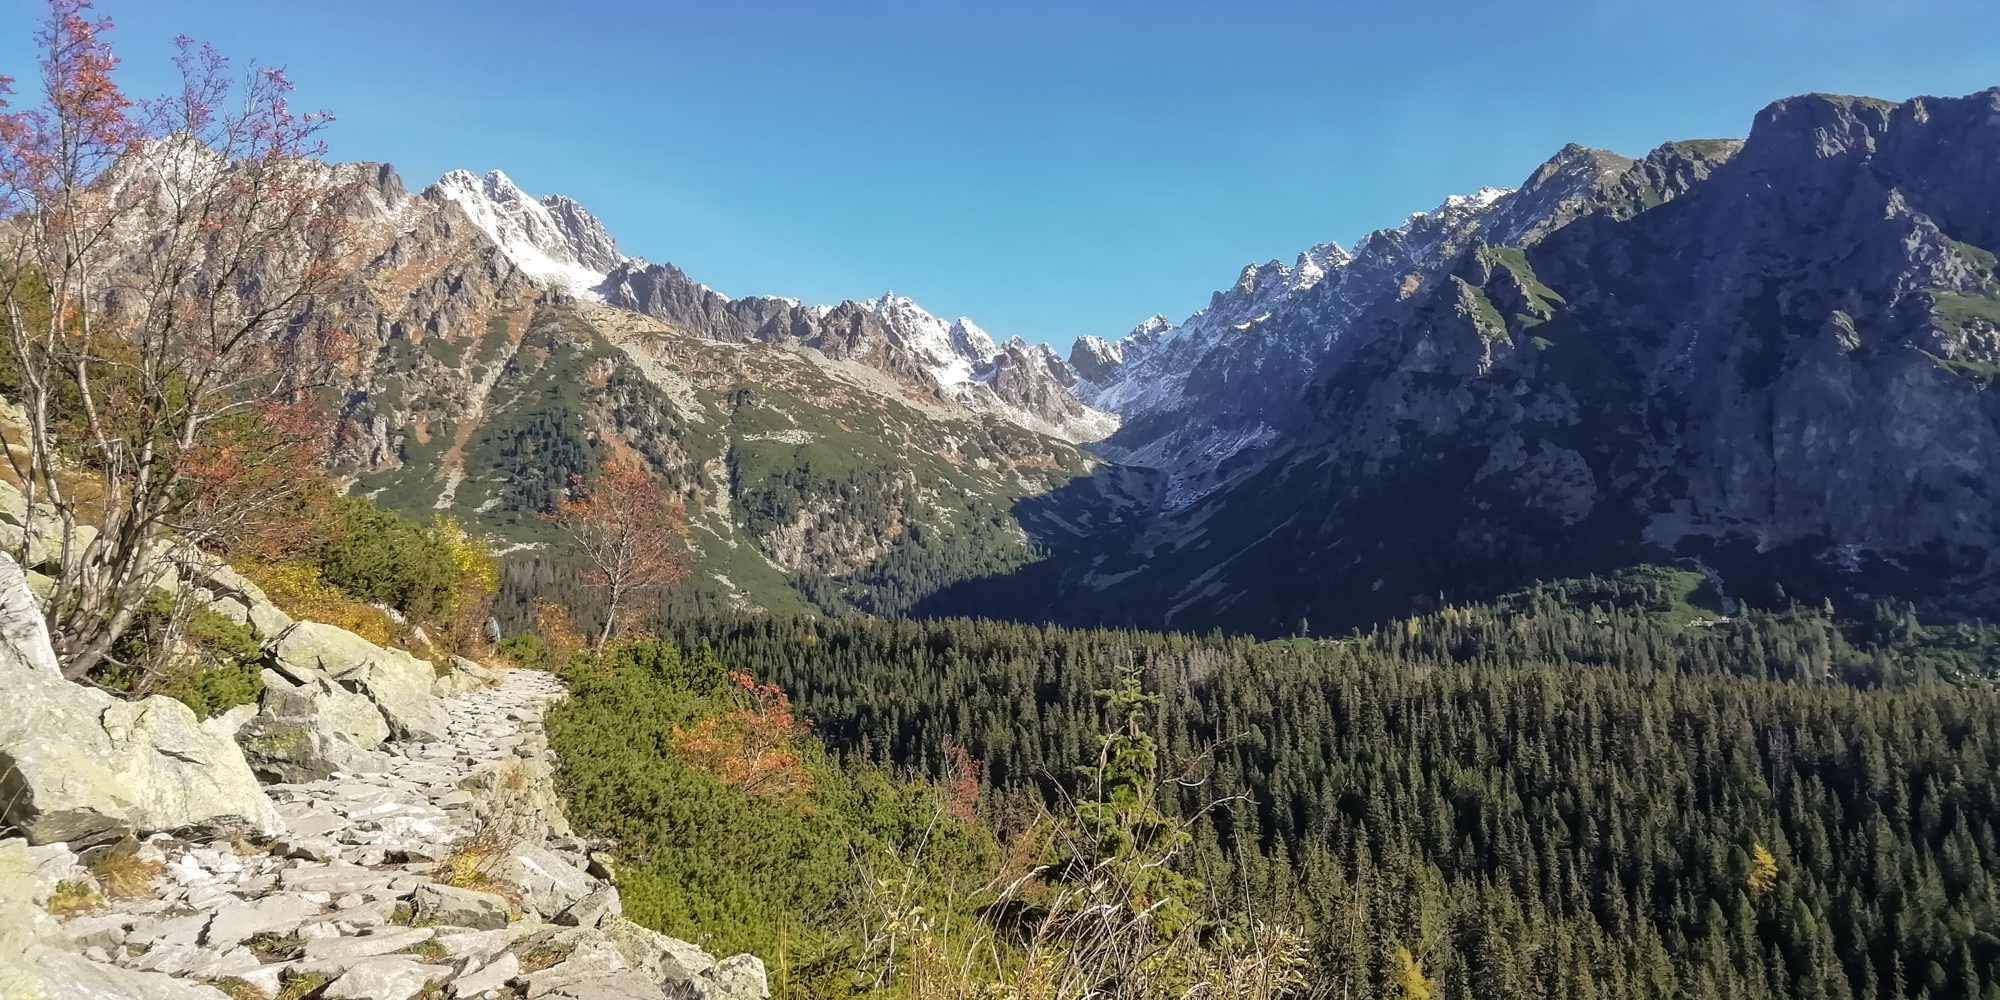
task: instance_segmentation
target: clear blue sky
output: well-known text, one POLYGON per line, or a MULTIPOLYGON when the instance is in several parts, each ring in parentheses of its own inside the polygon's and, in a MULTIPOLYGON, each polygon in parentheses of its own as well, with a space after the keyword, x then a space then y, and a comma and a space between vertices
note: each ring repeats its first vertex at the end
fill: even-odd
MULTIPOLYGON (((674 263, 728 295, 783 294, 823 303, 897 290, 944 316, 969 315, 995 333, 1064 344, 1081 332, 1115 337, 1154 311, 1181 319, 1247 262, 1290 257, 1317 241, 1343 242, 1480 185, 1512 186, 1569 140, 1637 155, 1667 139, 1743 135, 1755 111, 1775 98, 1816 89, 1888 97, 1966 93, 2000 83, 2000 3, 1989 0, 1612 0, 1192 3, 1025 0, 869 2, 730 0, 104 0, 132 91, 162 90, 170 37, 184 32, 240 57, 289 66, 303 104, 336 112, 331 148, 339 159, 390 160, 415 190, 449 168, 504 169, 532 194, 568 193, 602 216, 627 252, 674 263)), ((0 0, 0 72, 29 76, 35 2, 0 0)))

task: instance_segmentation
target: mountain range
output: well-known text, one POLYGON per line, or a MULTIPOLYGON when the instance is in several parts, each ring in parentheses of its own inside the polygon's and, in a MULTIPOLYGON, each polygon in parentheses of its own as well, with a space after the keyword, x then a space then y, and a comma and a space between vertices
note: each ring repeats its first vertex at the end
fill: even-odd
POLYGON ((1068 351, 990 335, 966 317, 948 321, 895 294, 828 305, 718 294, 675 267, 625 256, 600 220, 568 197, 530 198, 502 173, 451 173, 416 195, 385 165, 338 166, 363 243, 352 281, 315 308, 366 346, 367 361, 340 390, 334 469, 387 507, 454 513, 530 560, 555 552, 543 512, 568 482, 611 455, 639 456, 686 498, 694 577, 680 599, 704 606, 885 614, 963 614, 1269 634, 1334 631, 1511 589, 1537 578, 1611 572, 1640 562, 1679 563, 1708 575, 1718 604, 1911 602, 1927 614, 1963 618, 1999 612, 2000 408, 1988 390, 2000 368, 2000 88, 1962 98, 1893 102, 1818 94, 1779 101, 1758 114, 1745 140, 1670 141, 1640 159, 1569 145, 1514 189, 1485 188, 1343 247, 1328 242, 1255 266, 1179 324, 1156 315, 1116 340, 1083 335, 1068 351))

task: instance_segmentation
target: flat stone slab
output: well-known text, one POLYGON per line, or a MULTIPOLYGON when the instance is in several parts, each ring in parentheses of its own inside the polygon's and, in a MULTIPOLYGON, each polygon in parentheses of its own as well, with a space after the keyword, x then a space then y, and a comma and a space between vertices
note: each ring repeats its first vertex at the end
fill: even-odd
POLYGON ((505 928, 509 922, 510 910, 508 902, 498 895, 433 883, 418 885, 414 894, 415 908, 419 918, 441 924, 483 930, 505 928))
POLYGON ((336 1000, 407 1000, 419 992, 431 981, 448 979, 454 970, 448 966, 422 964, 410 958, 398 956, 384 956, 364 959, 354 964, 327 988, 323 996, 336 1000))
POLYGON ((318 866, 303 866, 284 870, 279 877, 280 884, 287 890, 303 892, 324 892, 339 895, 355 892, 378 892, 385 889, 404 874, 400 872, 381 872, 359 866, 340 864, 329 864, 318 866))
POLYGON ((203 943, 211 947, 231 947, 259 934, 268 933, 282 934, 292 931, 307 919, 320 914, 321 906, 316 902, 292 893, 278 893, 261 898, 254 903, 241 903, 222 906, 210 920, 203 934, 203 943))
POLYGON ((364 936, 319 938, 305 942, 305 955, 308 962, 354 959, 391 954, 432 938, 436 932, 433 928, 400 928, 395 930, 383 931, 364 936))

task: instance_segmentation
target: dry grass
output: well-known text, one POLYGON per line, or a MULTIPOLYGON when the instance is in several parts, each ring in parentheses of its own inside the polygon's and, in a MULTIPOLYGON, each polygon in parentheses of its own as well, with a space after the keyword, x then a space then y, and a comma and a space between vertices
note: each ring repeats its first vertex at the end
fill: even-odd
POLYGON ((103 904, 104 899, 86 883, 64 881, 59 883, 46 905, 47 912, 59 917, 67 917, 93 909, 103 904))
POLYGON ((265 961, 294 959, 303 954, 304 941, 297 933, 282 936, 271 934, 261 934, 248 939, 244 944, 256 957, 265 961))
POLYGON ((260 987, 236 977, 224 977, 209 984, 233 1000, 271 1000, 270 995, 260 987))
POLYGON ((301 973, 282 975, 280 991, 272 1000, 302 1000, 326 985, 329 977, 318 973, 301 973))
POLYGON ((383 612, 348 596, 324 581, 316 568, 293 565, 243 565, 239 570, 266 592, 271 601, 292 618, 330 624, 354 633, 377 645, 401 645, 406 630, 383 612))
POLYGON ((546 944, 531 947, 522 942, 513 948, 519 962, 521 975, 525 975, 546 969, 565 960, 571 951, 569 947, 546 944))
POLYGON ((411 954, 428 962, 434 963, 443 959, 448 955, 444 946, 435 940, 424 940, 409 947, 406 951, 411 954))
POLYGON ((501 896, 517 911, 521 908, 522 898, 519 888, 492 875, 490 869, 508 856, 514 841, 500 827, 490 825, 483 828, 462 844, 441 863, 432 877, 435 882, 457 888, 475 890, 501 896))
POLYGON ((158 862, 146 861, 125 850, 113 850, 102 857, 92 866, 91 873, 109 897, 126 898, 152 895, 152 883, 164 870, 164 865, 158 862))

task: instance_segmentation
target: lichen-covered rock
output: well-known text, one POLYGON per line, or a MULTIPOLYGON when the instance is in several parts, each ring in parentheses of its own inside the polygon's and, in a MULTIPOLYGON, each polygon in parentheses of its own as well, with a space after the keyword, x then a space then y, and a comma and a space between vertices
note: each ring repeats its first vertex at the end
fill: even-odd
POLYGON ((770 994, 766 970, 762 960, 751 954, 741 954, 719 961, 706 975, 712 985, 708 1000, 769 1000, 770 994))
POLYGON ((451 697, 486 688, 498 686, 502 681, 497 673, 461 656, 452 656, 449 661, 451 670, 435 680, 433 690, 440 697, 451 697))
POLYGON ((510 909, 505 899, 497 895, 440 884, 427 884, 417 887, 414 898, 416 914, 420 919, 442 925, 483 930, 505 928, 509 923, 510 909))
POLYGON ((369 698, 348 691, 324 676, 311 676, 302 684, 295 684, 276 671, 264 670, 265 689, 257 713, 236 738, 256 772, 286 783, 325 779, 335 773, 374 773, 387 769, 387 757, 376 750, 391 733, 383 714, 369 698))
POLYGON ((588 895, 599 885, 597 881, 550 850, 536 844, 524 843, 515 846, 494 871, 495 877, 519 887, 525 896, 526 903, 538 913, 552 916, 562 912, 588 895))
MULTIPOLYGON (((203 728, 187 705, 159 695, 132 703, 64 680, 31 663, 20 648, 48 643, 40 615, 18 614, 0 621, 0 690, 7 691, 7 710, 0 713, 0 821, 17 828, 33 843, 94 844, 136 832, 187 830, 274 835, 283 829, 280 820, 233 740, 203 728)), ((0 610, 20 607, 26 581, 18 576, 0 583, 16 599, 0 601, 0 610)), ((0 568, 13 563, 0 553, 0 568)))
POLYGON ((283 672, 300 682, 321 674, 349 689, 365 694, 381 711, 396 738, 404 740, 435 741, 444 738, 449 717, 441 700, 432 692, 437 673, 429 663, 398 649, 381 647, 336 626, 312 622, 299 622, 284 631, 270 646, 283 672))
POLYGON ((514 839, 537 842, 553 837, 570 835, 571 829, 563 815, 555 789, 552 769, 545 760, 516 758, 484 764, 463 778, 458 785, 472 797, 469 804, 475 820, 514 839))
POLYGON ((657 932, 617 915, 604 917, 597 928, 618 950, 628 965, 645 972, 658 982, 691 982, 699 980, 717 964, 713 956, 695 945, 657 932))

